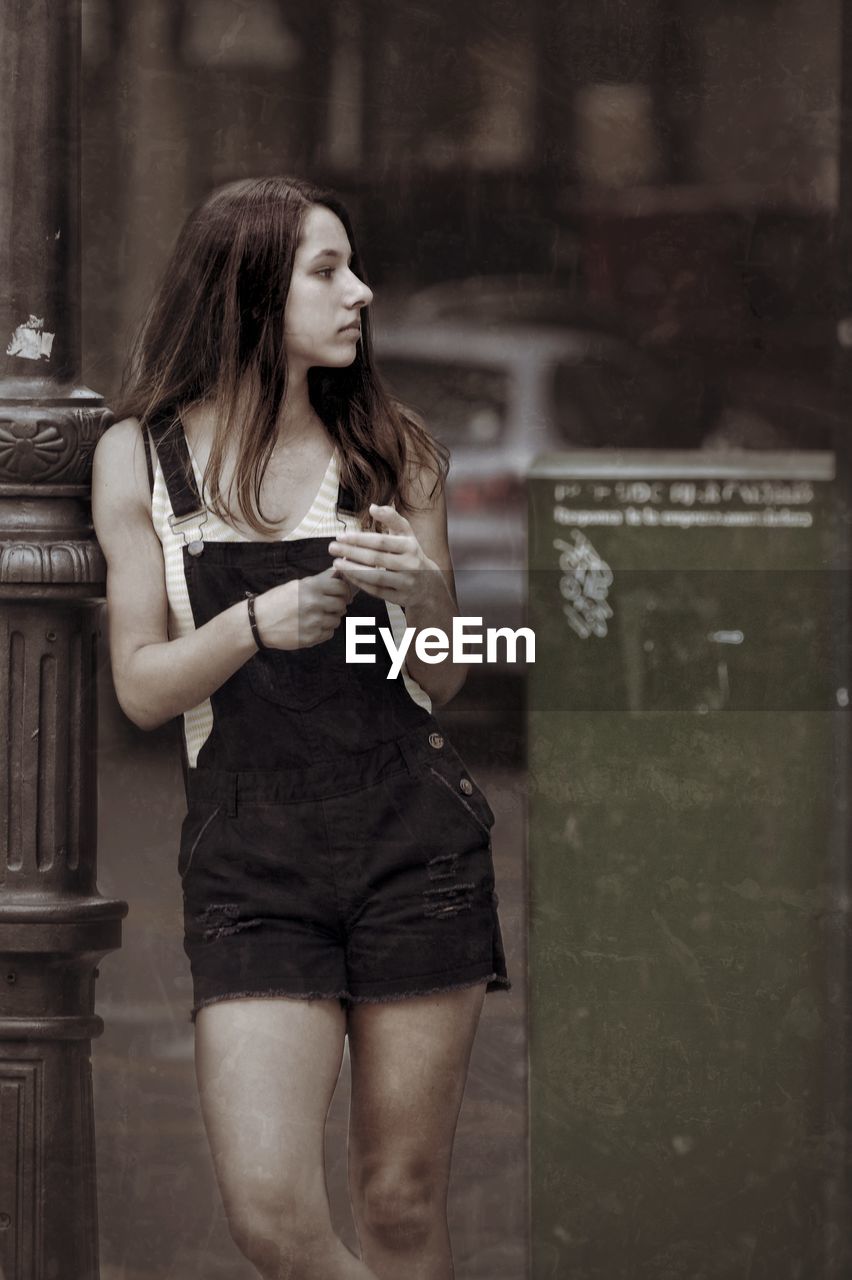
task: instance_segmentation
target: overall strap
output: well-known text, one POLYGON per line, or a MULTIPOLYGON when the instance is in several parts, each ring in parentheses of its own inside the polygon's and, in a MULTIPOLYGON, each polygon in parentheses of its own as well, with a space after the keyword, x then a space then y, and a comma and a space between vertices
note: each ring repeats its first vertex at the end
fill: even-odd
POLYGON ((203 533, 201 527, 208 519, 207 510, 198 492, 182 422, 178 413, 167 412, 159 414, 148 424, 163 472, 172 510, 167 520, 173 533, 183 537, 184 545, 192 556, 199 556, 203 550, 203 533))
POLYGON ((149 486, 152 496, 154 488, 154 471, 151 457, 150 434, 147 428, 143 428, 143 441, 149 486))
POLYGON ((206 512, 197 487, 182 423, 179 414, 168 412, 153 419, 148 426, 159 458, 171 505, 175 523, 183 522, 191 516, 197 517, 206 512))
POLYGON ((357 514, 357 504, 351 492, 345 488, 342 482, 339 482, 336 504, 336 511, 339 513, 349 514, 353 515, 357 514))
MULTIPOLYGON (((202 523, 206 518, 206 509, 199 494, 192 466, 182 422, 179 415, 169 412, 154 418, 148 426, 161 464, 173 514, 168 520, 173 527, 194 518, 194 524, 202 523)), ((339 482, 335 509, 341 513, 355 515, 358 509, 356 499, 343 483, 339 482)))

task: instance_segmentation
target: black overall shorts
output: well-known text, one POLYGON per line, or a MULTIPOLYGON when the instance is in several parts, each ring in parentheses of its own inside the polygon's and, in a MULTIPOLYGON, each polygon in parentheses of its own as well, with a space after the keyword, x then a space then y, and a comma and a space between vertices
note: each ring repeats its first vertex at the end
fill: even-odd
MULTIPOLYGON (((192 768, 183 757, 187 804, 177 864, 184 895, 184 944, 193 977, 193 1022, 199 1009, 221 999, 280 996, 339 999, 343 1003, 395 999, 487 982, 486 990, 510 989, 497 909, 490 835, 495 815, 437 721, 410 697, 401 678, 388 679, 389 657, 379 640, 374 664, 346 664, 343 619, 330 640, 305 649, 258 651, 211 695, 213 727, 192 768)), ((196 628, 252 593, 331 568, 328 536, 286 541, 205 542, 199 512, 204 513, 181 424, 169 431, 172 417, 150 424, 171 502, 173 531, 184 532, 183 569, 196 628)), ((347 609, 348 615, 374 618, 376 627, 391 625, 384 601, 359 591, 347 609)), ((336 509, 353 510, 341 486, 336 509)))

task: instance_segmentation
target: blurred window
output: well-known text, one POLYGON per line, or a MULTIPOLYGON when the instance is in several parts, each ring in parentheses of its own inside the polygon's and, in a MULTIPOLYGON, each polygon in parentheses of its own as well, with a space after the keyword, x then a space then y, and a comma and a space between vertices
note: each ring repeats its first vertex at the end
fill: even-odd
POLYGON ((664 390, 654 377, 655 371, 629 355, 616 360, 590 359, 581 363, 561 363, 554 367, 552 390, 555 425, 563 439, 575 447, 650 446, 657 442, 655 429, 660 410, 660 398, 664 390))
POLYGON ((298 63, 304 51, 296 35, 285 23, 280 5, 273 0, 252 0, 251 4, 234 5, 233 0, 196 0, 181 10, 179 46, 183 62, 188 65, 216 68, 268 68, 272 70, 289 70, 298 63))
POLYGON ((393 395, 421 415, 430 431, 450 447, 460 444, 490 446, 501 438, 506 424, 509 380, 507 372, 496 368, 399 358, 385 358, 380 362, 382 375, 393 395))

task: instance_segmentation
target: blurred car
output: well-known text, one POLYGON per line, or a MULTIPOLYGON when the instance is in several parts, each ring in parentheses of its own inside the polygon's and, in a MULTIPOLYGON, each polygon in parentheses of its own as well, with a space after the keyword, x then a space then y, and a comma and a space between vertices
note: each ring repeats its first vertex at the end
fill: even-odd
POLYGON ((428 321, 460 319, 479 323, 487 327, 494 324, 510 324, 597 330, 628 336, 628 316, 583 298, 574 283, 534 274, 517 273, 509 275, 472 276, 459 280, 444 281, 419 289, 405 301, 405 313, 411 320, 428 321))
POLYGON ((496 305, 500 290, 495 287, 486 323, 479 311, 480 301, 455 300, 450 289, 440 305, 423 306, 424 293, 395 324, 376 328, 375 347, 380 372, 393 395, 420 413, 432 432, 451 449, 451 466, 447 490, 449 531, 462 613, 482 617, 485 626, 523 626, 526 600, 526 474, 533 459, 541 453, 568 448, 641 446, 653 441, 665 416, 666 385, 652 359, 624 336, 593 328, 530 322, 529 307, 523 323, 518 323, 511 310, 518 297, 510 291, 502 309, 496 305))

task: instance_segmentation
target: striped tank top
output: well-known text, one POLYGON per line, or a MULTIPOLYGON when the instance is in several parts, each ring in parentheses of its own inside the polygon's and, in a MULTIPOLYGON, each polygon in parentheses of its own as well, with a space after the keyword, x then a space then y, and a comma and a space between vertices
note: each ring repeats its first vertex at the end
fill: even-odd
MULTIPOLYGON (((154 465, 152 496, 152 521, 163 548, 168 609, 168 633, 170 639, 179 638, 195 629, 183 566, 184 532, 190 541, 194 533, 188 525, 176 534, 167 521, 173 510, 158 456, 154 465)), ((344 530, 359 527, 356 517, 336 511, 339 477, 338 453, 335 448, 321 484, 308 511, 296 527, 281 537, 282 541, 321 537, 331 539, 344 530)), ((198 755, 212 729, 214 718, 210 698, 183 713, 183 729, 188 767, 196 767, 198 755)), ((244 535, 223 521, 208 507, 202 535, 205 541, 228 542, 250 541, 244 535)), ((385 602, 395 644, 399 645, 406 626, 403 610, 393 602, 385 602)), ((431 700, 421 686, 409 676, 403 667, 401 674, 407 692, 416 703, 431 712, 431 700)), ((203 486, 200 468, 187 441, 187 445, 198 490, 206 504, 208 495, 203 486)))

